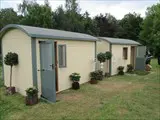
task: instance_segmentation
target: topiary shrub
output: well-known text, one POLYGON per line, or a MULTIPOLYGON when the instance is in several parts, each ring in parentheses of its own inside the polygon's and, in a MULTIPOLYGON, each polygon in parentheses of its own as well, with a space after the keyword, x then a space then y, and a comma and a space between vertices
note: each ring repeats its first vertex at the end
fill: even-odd
POLYGON ((129 73, 133 72, 133 68, 134 69, 132 64, 128 64, 127 67, 127 72, 129 72, 129 73))
POLYGON ((91 81, 92 83, 92 80, 97 81, 98 80, 102 80, 103 78, 103 72, 100 70, 96 70, 98 71, 94 71, 90 73, 91 81))
POLYGON ((9 66, 10 66, 10 87, 8 88, 8 92, 11 94, 15 93, 15 87, 12 87, 12 67, 18 64, 18 54, 10 52, 8 52, 4 58, 4 63, 9 66))
POLYGON ((105 54, 105 56, 106 60, 110 60, 112 56, 111 52, 107 51, 105 54))
POLYGON ((101 64, 102 63, 106 61, 106 57, 105 53, 99 53, 97 56, 98 62, 99 60, 101 64))
POLYGON ((97 72, 97 78, 98 80, 102 80, 103 78, 103 71, 99 70, 95 71, 97 72))
POLYGON ((116 69, 118 69, 118 74, 120 75, 124 75, 124 70, 123 72, 124 68, 123 66, 120 66, 116 69))

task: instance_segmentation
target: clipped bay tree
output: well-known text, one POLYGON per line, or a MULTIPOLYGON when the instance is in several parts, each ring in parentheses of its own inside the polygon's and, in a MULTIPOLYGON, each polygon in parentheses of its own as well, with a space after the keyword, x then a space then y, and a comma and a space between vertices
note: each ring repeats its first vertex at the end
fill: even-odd
POLYGON ((8 88, 9 93, 11 94, 15 93, 15 87, 12 87, 12 70, 13 66, 17 65, 18 63, 18 54, 16 53, 9 52, 5 55, 4 59, 4 63, 9 66, 10 66, 10 86, 8 88))

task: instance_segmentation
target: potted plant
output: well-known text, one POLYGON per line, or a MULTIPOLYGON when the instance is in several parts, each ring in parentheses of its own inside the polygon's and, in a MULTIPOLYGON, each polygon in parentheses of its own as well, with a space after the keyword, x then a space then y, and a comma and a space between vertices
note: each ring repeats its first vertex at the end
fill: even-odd
POLYGON ((91 80, 90 81, 91 84, 97 84, 98 82, 98 80, 102 80, 103 78, 103 71, 99 70, 95 71, 94 71, 90 73, 91 80))
POLYGON ((124 70, 123 72, 124 68, 123 66, 120 66, 116 69, 118 69, 118 74, 120 75, 124 75, 124 70))
POLYGON ((106 58, 105 53, 99 53, 97 56, 98 62, 99 60, 101 64, 102 63, 106 61, 106 58))
POLYGON ((97 80, 103 80, 103 71, 99 70, 95 71, 97 72, 97 80))
POLYGON ((97 84, 98 82, 97 77, 97 73, 98 72, 94 71, 90 73, 90 78, 91 76, 90 83, 93 84, 97 84))
POLYGON ((111 52, 107 51, 105 54, 105 56, 106 60, 110 60, 112 56, 111 52))
MULTIPOLYGON (((98 54, 97 57, 97 58, 100 63, 100 70, 103 70, 104 64, 105 60, 106 62, 106 57, 104 52, 103 54, 102 52, 98 54)), ((103 75, 103 72, 102 73, 103 75)))
POLYGON ((128 64, 127 67, 127 72, 129 73, 133 72, 133 65, 132 64, 128 64))
POLYGON ((7 87, 7 94, 14 94, 16 92, 15 87, 12 86, 12 70, 13 66, 18 64, 18 55, 16 53, 8 52, 4 58, 4 63, 9 66, 10 66, 10 85, 11 86, 7 87))
POLYGON ((26 102, 25 100, 26 104, 27 105, 33 105, 38 103, 38 91, 36 87, 31 87, 27 89, 26 88, 26 93, 27 97, 26 95, 26 102))
POLYGON ((76 90, 79 89, 80 89, 80 87, 79 82, 81 77, 80 74, 75 72, 76 73, 72 73, 70 76, 70 79, 73 81, 72 86, 72 88, 76 90))

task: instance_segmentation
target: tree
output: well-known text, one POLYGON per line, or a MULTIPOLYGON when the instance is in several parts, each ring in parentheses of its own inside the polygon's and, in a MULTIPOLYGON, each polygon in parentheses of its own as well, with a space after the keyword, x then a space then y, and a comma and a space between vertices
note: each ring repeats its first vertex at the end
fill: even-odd
MULTIPOLYGON (((8 52, 8 55, 7 53, 4 59, 4 62, 5 64, 10 66, 10 84, 9 93, 13 94, 12 93, 12 68, 13 66, 18 64, 18 55, 16 53, 8 52)), ((15 91, 15 90, 14 89, 14 91, 15 91)))
POLYGON ((27 0, 23 0, 23 3, 18 5, 18 10, 21 14, 25 16, 27 13, 27 9, 29 2, 27 0))
POLYGON ((77 1, 78 0, 66 0, 65 6, 66 10, 65 14, 67 19, 66 24, 67 24, 66 28, 67 27, 66 29, 70 31, 79 32, 85 33, 84 32, 83 16, 80 14, 80 9, 78 4, 77 1))
POLYGON ((74 13, 79 13, 80 11, 79 6, 77 2, 77 0, 66 0, 65 6, 66 10, 71 12, 74 13))
POLYGON ((84 32, 84 27, 82 19, 83 19, 82 15, 79 13, 78 4, 77 2, 76 4, 76 0, 66 0, 65 8, 64 10, 62 6, 58 7, 54 13, 53 12, 53 16, 54 26, 55 24, 54 28, 70 31, 79 32, 84 32))
POLYGON ((5 9, 1 9, 0 12, 0 30, 5 26, 8 24, 15 24, 19 22, 19 17, 15 11, 11 8, 7 8, 5 9))
POLYGON ((157 56, 159 52, 160 54, 160 3, 159 3, 155 5, 154 5, 151 7, 147 8, 146 15, 146 17, 143 22, 142 27, 142 31, 140 33, 140 39, 142 40, 143 44, 145 44, 148 48, 153 49, 155 55, 157 56))
POLYGON ((98 28, 96 22, 90 18, 88 12, 87 12, 83 14, 84 15, 80 14, 80 8, 78 6, 78 2, 77 4, 76 0, 66 0, 65 10, 62 6, 60 6, 58 7, 54 13, 53 11, 53 18, 54 28, 59 29, 70 31, 83 33, 87 33, 93 35, 97 35, 98 33, 98 28))
MULTIPOLYGON (((9 24, 15 24, 19 23, 19 22, 21 18, 22 17, 18 16, 16 12, 11 8, 7 8, 5 9, 0 9, 0 30, 5 26, 9 24)), ((1 53, 1 41, 0 43, 0 55, 1 53)))
MULTIPOLYGON (((35 1, 30 3, 25 4, 25 6, 26 4, 25 9, 26 7, 24 17, 20 22, 20 24, 28 25, 33 26, 40 27, 49 28, 53 28, 53 19, 51 7, 50 8, 49 3, 45 3, 45 5, 41 5, 37 4, 35 1)), ((24 10, 23 6, 24 7, 23 5, 21 9, 24 10)))
POLYGON ((92 35, 97 35, 95 36, 99 35, 99 28, 96 21, 95 20, 90 18, 89 15, 90 14, 86 11, 83 16, 84 29, 85 33, 92 35))
POLYGON ((100 52, 97 56, 97 58, 100 63, 104 63, 106 60, 106 54, 101 52, 101 54, 100 52))
POLYGON ((62 6, 60 6, 55 10, 57 11, 53 12, 53 19, 54 23, 53 21, 54 25, 54 28, 57 29, 66 30, 66 25, 67 27, 66 23, 67 19, 65 12, 65 11, 62 6))
POLYGON ((119 21, 119 27, 118 31, 116 35, 118 37, 129 39, 131 39, 137 41, 139 40, 139 34, 141 30, 141 25, 143 21, 143 19, 139 14, 133 13, 134 14, 128 13, 130 14, 126 14, 123 19, 119 21))
POLYGON ((106 13, 105 16, 101 14, 97 16, 94 18, 97 23, 98 26, 100 31, 99 34, 99 36, 110 37, 114 37, 117 31, 117 26, 118 28, 117 24, 118 26, 116 18, 110 14, 106 13))

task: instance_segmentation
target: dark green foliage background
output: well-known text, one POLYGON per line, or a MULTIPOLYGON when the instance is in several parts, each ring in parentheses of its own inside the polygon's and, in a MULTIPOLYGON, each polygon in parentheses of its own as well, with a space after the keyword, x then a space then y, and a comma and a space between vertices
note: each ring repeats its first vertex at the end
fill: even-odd
POLYGON ((60 6, 54 11, 52 11, 51 7, 48 1, 49 0, 44 0, 45 5, 40 5, 34 0, 23 0, 23 3, 18 5, 18 12, 16 12, 11 8, 0 9, 0 31, 5 25, 14 23, 15 24, 20 24, 32 26, 48 28, 64 30, 76 32, 85 33, 96 36, 111 37, 115 37, 135 40, 145 45, 151 50, 152 50, 153 55, 158 55, 158 53, 160 53, 160 17, 160 3, 157 3, 157 4, 147 8, 146 13, 146 17, 143 19, 139 14, 135 13, 129 13, 125 15, 122 19, 118 20, 112 15, 110 13, 106 13, 105 15, 100 14, 95 16, 92 19, 87 11, 84 14, 80 13, 81 10, 78 4, 77 0, 66 0, 65 7, 61 6, 60 6))

